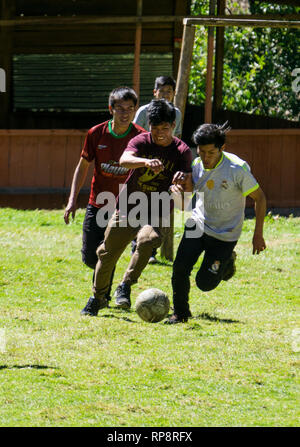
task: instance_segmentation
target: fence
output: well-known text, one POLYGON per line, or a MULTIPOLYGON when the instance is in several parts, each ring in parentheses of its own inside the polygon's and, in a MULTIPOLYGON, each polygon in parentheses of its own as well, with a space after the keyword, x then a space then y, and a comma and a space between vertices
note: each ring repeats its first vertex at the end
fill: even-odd
MULTIPOLYGON (((66 204, 74 170, 78 162, 86 131, 76 130, 29 130, 0 130, 0 206, 25 209, 46 208, 61 208, 66 204)), ((266 194, 269 208, 293 208, 300 207, 300 140, 300 129, 249 129, 230 131, 227 138, 227 151, 232 152, 244 159, 250 164, 252 171, 266 194)), ((93 170, 92 165, 79 199, 79 206, 85 206, 88 199, 88 193, 93 170)))

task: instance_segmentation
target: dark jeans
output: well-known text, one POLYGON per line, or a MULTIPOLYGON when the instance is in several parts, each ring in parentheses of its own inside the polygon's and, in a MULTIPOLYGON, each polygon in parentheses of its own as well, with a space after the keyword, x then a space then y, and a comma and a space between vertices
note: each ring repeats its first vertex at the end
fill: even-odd
POLYGON ((96 250, 101 243, 104 239, 104 235, 106 227, 102 228, 97 225, 96 216, 99 208, 97 208, 89 204, 88 203, 85 216, 83 223, 82 248, 81 252, 82 254, 82 262, 92 269, 95 269, 98 259, 96 252, 96 250))
MULTIPOLYGON (((97 249, 104 239, 104 235, 106 228, 99 227, 96 221, 96 216, 99 209, 88 203, 85 216, 83 223, 82 248, 81 250, 83 263, 89 267, 94 270, 98 261, 98 257, 96 253, 97 249)), ((114 269, 111 278, 110 287, 106 297, 109 297, 111 291, 111 287, 114 275, 114 269)), ((95 272, 92 279, 94 283, 94 278, 95 272)))
MULTIPOLYGON (((200 238, 187 238, 186 233, 188 229, 185 229, 182 239, 179 245, 173 267, 172 281, 173 295, 174 313, 184 317, 189 315, 189 305, 190 275, 194 266, 202 252, 204 251, 204 256, 203 261, 196 275, 196 284, 199 289, 203 291, 209 291, 216 288, 226 274, 226 276, 230 273, 228 270, 233 268, 233 263, 230 262, 232 253, 237 241, 231 242, 227 242, 219 240, 204 233, 200 238)), ((189 232, 192 229, 188 228, 189 232)))

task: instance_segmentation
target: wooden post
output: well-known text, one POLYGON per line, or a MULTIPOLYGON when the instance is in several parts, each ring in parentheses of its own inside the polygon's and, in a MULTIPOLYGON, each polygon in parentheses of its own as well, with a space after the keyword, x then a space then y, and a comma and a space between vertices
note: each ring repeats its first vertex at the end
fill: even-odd
MULTIPOLYGON (((10 115, 12 107, 11 101, 12 99, 11 90, 12 92, 12 38, 13 28, 0 27, 0 67, 5 74, 5 92, 0 92, 0 128, 9 128, 10 120, 10 115)), ((2 0, 1 10, 0 8, 1 19, 8 19, 14 16, 14 12, 15 8, 14 1, 10 0, 2 0)))
MULTIPOLYGON (((177 79, 175 96, 174 101, 175 106, 179 108, 182 114, 182 125, 183 125, 188 89, 189 77, 192 58, 195 33, 195 26, 184 25, 182 43, 177 79)), ((160 254, 168 260, 173 261, 174 223, 174 212, 171 215, 171 223, 167 233, 163 241, 160 254)))
MULTIPOLYGON (((173 76, 175 80, 177 78, 180 58, 182 42, 183 26, 182 20, 178 21, 175 21, 173 25, 174 32, 173 55, 173 76)), ((186 2, 182 2, 182 0, 175 0, 175 4, 174 11, 175 17, 179 17, 187 13, 187 7, 186 2)))
POLYGON ((176 92, 175 96, 174 101, 175 106, 179 108, 182 114, 182 121, 184 117, 186 102, 188 92, 188 88, 190 69, 192 58, 194 41, 195 31, 195 27, 188 25, 184 25, 182 45, 177 79, 176 92))
MULTIPOLYGON (((206 82, 205 105, 205 117, 204 119, 205 123, 211 123, 212 119, 212 103, 213 81, 213 67, 214 45, 214 28, 209 26, 208 30, 207 45, 207 63, 206 82)), ((209 14, 214 16, 215 10, 216 0, 210 0, 209 14)))
MULTIPOLYGON (((142 25, 141 21, 137 22, 136 26, 135 43, 134 56, 133 79, 133 88, 138 96, 139 98, 140 92, 140 54, 141 50, 142 30, 142 25)), ((142 15, 143 0, 137 0, 137 17, 141 19, 142 15)))
MULTIPOLYGON (((195 26, 184 25, 181 51, 178 71, 176 89, 174 101, 175 106, 179 108, 182 114, 182 124, 183 124, 188 88, 189 76, 193 50, 195 31, 195 26)), ((170 222, 170 226, 167 230, 161 246, 161 256, 170 261, 173 261, 174 255, 174 214, 172 211, 170 222)))
MULTIPOLYGON (((222 106, 223 86, 223 71, 224 49, 224 27, 217 27, 216 32, 216 48, 215 71, 214 94, 214 100, 213 107, 215 111, 220 110, 222 106)), ((217 15, 224 15, 226 6, 226 0, 218 0, 217 11, 217 15)))

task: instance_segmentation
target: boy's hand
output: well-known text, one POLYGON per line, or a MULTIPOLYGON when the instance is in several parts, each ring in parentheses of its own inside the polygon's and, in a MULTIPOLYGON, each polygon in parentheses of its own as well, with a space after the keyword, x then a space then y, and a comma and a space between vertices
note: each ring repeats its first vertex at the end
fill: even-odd
POLYGON ((146 160, 145 163, 145 167, 149 168, 150 169, 155 173, 158 173, 164 170, 164 166, 162 162, 158 159, 153 159, 149 160, 146 160))
POLYGON ((186 179, 186 175, 185 173, 181 171, 178 171, 174 174, 172 182, 174 184, 181 185, 185 184, 186 179))
POLYGON ((171 193, 179 195, 179 194, 183 194, 184 192, 184 190, 182 186, 178 184, 174 184, 170 186, 169 190, 171 193))
POLYGON ((72 203, 68 203, 68 204, 65 210, 64 216, 64 220, 66 224, 69 224, 69 218, 70 214, 72 215, 72 219, 74 220, 76 212, 76 204, 72 203))
POLYGON ((266 249, 266 244, 264 239, 262 235, 254 233, 252 241, 253 249, 253 254, 258 254, 262 251, 266 249))

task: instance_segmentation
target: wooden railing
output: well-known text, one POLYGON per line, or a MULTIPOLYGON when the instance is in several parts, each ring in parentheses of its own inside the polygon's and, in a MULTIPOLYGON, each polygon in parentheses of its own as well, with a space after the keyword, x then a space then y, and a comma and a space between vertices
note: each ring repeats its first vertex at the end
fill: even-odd
POLYGON ((292 207, 300 207, 300 178, 299 174, 300 164, 300 129, 282 129, 254 130, 233 130, 228 133, 227 150, 234 153, 247 161, 251 167, 252 172, 265 192, 267 199, 268 207, 276 207, 281 208, 292 207))
MULTIPOLYGON (((0 130, 0 206, 10 206, 20 208, 51 208, 62 207, 66 202, 74 171, 79 159, 86 132, 77 130, 29 130, 0 130)), ((83 189, 83 200, 87 202, 87 195, 90 185, 93 170, 92 165, 83 189)))
MULTIPOLYGON (((0 206, 23 208, 61 208, 66 203, 74 171, 79 159, 86 132, 85 130, 29 130, 0 130, 0 206)), ((270 129, 268 130, 232 130, 228 132, 226 150, 236 154, 248 162, 254 175, 265 192, 269 207, 283 208, 290 207, 300 207, 300 129, 270 129)), ((79 200, 79 205, 86 206, 93 168, 92 165, 79 200)))

